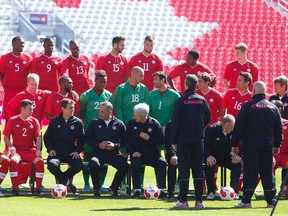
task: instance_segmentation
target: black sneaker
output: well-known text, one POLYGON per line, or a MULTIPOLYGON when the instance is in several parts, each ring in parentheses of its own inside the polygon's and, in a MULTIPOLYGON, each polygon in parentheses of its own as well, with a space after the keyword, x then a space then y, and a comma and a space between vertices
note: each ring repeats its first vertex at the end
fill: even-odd
POLYGON ((41 188, 40 190, 36 190, 35 195, 36 196, 40 197, 41 195, 42 197, 41 188))
POLYGON ((161 190, 158 198, 163 199, 167 197, 167 194, 162 190, 161 190))
POLYGON ((12 187, 11 194, 13 196, 19 196, 19 189, 13 188, 12 187))
POLYGON ((113 197, 118 197, 118 192, 110 188, 109 189, 109 194, 113 197))
POLYGON ((97 189, 94 193, 94 197, 100 197, 101 195, 100 191, 98 190, 97 189))
POLYGON ((74 186, 76 185, 74 185, 71 183, 67 186, 74 195, 77 191, 77 188, 74 186))
POLYGON ((136 190, 133 195, 135 199, 136 198, 140 198, 141 192, 140 190, 136 190))

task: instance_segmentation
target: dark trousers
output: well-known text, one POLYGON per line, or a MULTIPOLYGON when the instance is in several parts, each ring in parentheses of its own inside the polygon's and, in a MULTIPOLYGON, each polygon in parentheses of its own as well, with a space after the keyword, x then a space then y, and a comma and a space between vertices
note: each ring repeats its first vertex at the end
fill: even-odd
POLYGON ((174 193, 174 192, 176 181, 177 166, 178 168, 177 164, 176 166, 171 165, 170 162, 171 157, 166 157, 166 159, 168 166, 168 173, 167 177, 168 187, 168 193, 174 193))
POLYGON ((195 197, 197 201, 202 201, 204 176, 203 171, 203 164, 204 146, 203 142, 192 142, 190 143, 182 143, 178 144, 177 149, 178 162, 179 180, 179 201, 183 202, 187 201, 187 196, 189 187, 190 169, 192 169, 193 180, 195 191, 195 197))
POLYGON ((147 165, 152 166, 155 170, 156 175, 157 185, 159 189, 163 189, 166 188, 166 163, 164 158, 163 158, 159 155, 144 155, 142 154, 140 158, 136 157, 131 157, 131 164, 132 176, 133 188, 136 189, 141 189, 140 172, 140 170, 143 165, 147 165))
POLYGON ((255 190, 257 184, 258 172, 260 175, 262 184, 264 191, 265 199, 268 204, 271 204, 272 199, 275 197, 276 192, 275 177, 272 171, 272 165, 273 159, 272 150, 245 150, 244 148, 243 155, 243 168, 244 172, 243 181, 243 187, 244 195, 242 199, 242 203, 251 203, 251 198, 255 190))
POLYGON ((238 192, 238 183, 241 171, 242 165, 241 167, 241 163, 233 164, 231 161, 231 157, 229 154, 221 158, 216 158, 216 165, 212 166, 213 167, 207 166, 207 164, 206 162, 205 171, 206 181, 208 190, 208 194, 211 192, 215 193, 214 192, 214 172, 215 166, 221 166, 229 169, 230 171, 231 169, 230 181, 230 185, 234 190, 237 194, 238 192))
POLYGON ((100 191, 100 186, 101 188, 100 181, 100 176, 99 178, 101 166, 104 164, 108 164, 113 166, 117 170, 115 174, 110 188, 114 191, 117 191, 119 187, 121 184, 122 179, 124 178, 128 171, 129 166, 125 158, 119 154, 117 155, 94 155, 89 162, 89 164, 90 172, 94 189, 94 191, 100 191))
POLYGON ((71 158, 73 157, 68 155, 70 154, 64 155, 60 155, 62 154, 57 153, 57 156, 53 157, 50 157, 50 155, 47 159, 47 165, 48 169, 55 177, 59 182, 60 183, 66 185, 68 180, 69 179, 82 170, 83 166, 82 160, 81 158, 73 159, 71 158), (62 172, 60 168, 60 164, 62 163, 68 163, 69 165, 68 169, 66 171, 62 172))

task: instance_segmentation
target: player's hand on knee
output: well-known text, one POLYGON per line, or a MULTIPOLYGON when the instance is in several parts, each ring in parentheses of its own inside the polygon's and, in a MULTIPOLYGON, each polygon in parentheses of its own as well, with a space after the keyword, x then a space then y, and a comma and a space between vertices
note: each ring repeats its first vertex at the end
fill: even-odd
POLYGON ((16 148, 13 146, 9 148, 10 155, 13 156, 14 156, 16 152, 16 148))
POLYGON ((36 150, 36 156, 41 158, 42 157, 42 153, 41 150, 36 150))
POLYGON ((49 152, 49 156, 53 157, 56 156, 56 151, 54 150, 50 150, 49 152))
POLYGON ((172 166, 176 166, 178 163, 178 157, 177 156, 173 156, 172 158, 171 156, 170 163, 172 166))
POLYGON ((231 157, 231 162, 234 164, 242 162, 241 161, 241 157, 239 155, 233 154, 231 157))
POLYGON ((211 167, 216 164, 216 158, 215 157, 211 155, 212 156, 207 157, 207 165, 211 167))
POLYGON ((69 155, 72 156, 72 159, 76 159, 80 158, 80 154, 77 152, 73 152, 69 155))
POLYGON ((132 157, 136 157, 140 158, 141 157, 141 153, 137 152, 134 152, 132 156, 132 157))

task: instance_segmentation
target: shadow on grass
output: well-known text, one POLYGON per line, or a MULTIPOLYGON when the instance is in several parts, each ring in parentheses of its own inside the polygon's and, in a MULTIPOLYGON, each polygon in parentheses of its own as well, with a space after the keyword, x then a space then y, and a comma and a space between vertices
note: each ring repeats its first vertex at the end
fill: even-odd
POLYGON ((163 210, 168 208, 164 208, 146 207, 148 208, 144 207, 131 207, 129 208, 121 208, 105 209, 93 209, 89 211, 93 211, 98 212, 113 211, 136 211, 151 210, 163 210))

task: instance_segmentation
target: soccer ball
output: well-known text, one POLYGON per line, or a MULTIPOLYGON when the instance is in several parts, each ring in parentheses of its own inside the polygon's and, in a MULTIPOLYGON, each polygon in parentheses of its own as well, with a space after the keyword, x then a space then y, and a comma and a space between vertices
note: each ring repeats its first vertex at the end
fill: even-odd
POLYGON ((223 187, 220 191, 220 196, 221 200, 225 201, 229 201, 234 199, 236 195, 236 194, 233 188, 228 186, 223 187))
POLYGON ((159 197, 160 193, 160 191, 157 186, 152 185, 148 185, 144 190, 144 196, 148 199, 155 199, 159 197))
POLYGON ((54 198, 62 198, 66 197, 67 193, 67 187, 61 184, 57 184, 53 186, 51 190, 51 193, 54 198))

